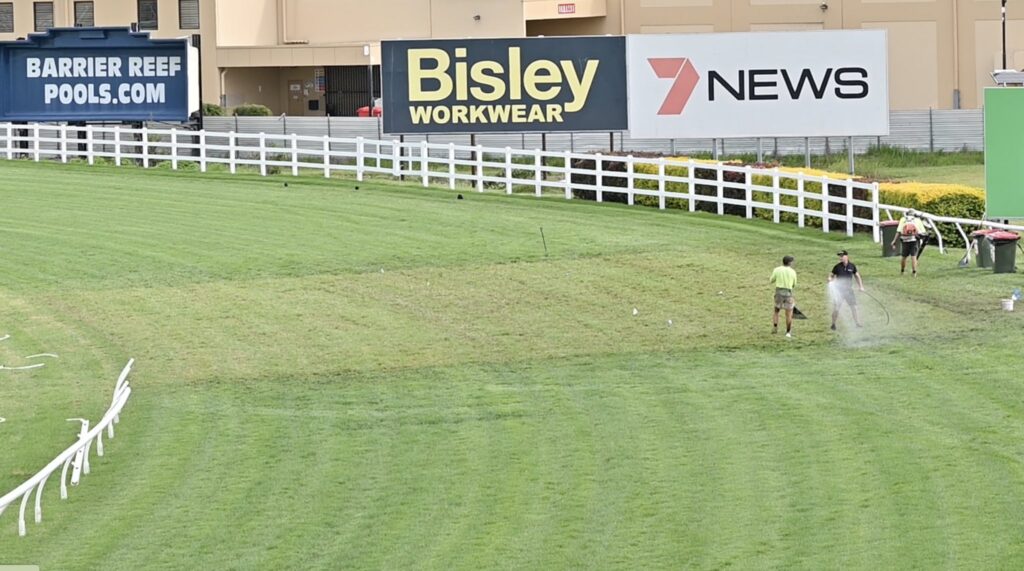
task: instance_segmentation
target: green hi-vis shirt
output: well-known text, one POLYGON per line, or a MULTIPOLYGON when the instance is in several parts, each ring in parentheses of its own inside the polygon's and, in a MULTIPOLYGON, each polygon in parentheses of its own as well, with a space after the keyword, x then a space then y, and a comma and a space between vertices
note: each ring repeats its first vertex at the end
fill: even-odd
POLYGON ((784 266, 779 266, 773 270, 770 280, 770 283, 774 284, 776 288, 794 289, 797 282, 797 276, 796 272, 792 267, 784 266))

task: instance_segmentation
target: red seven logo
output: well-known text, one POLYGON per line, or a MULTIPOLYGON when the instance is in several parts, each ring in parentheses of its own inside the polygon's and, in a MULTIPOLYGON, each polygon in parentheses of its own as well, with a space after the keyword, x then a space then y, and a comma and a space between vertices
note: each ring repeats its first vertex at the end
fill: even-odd
POLYGON ((648 58, 648 61, 659 79, 673 79, 674 81, 657 115, 681 115, 700 78, 698 73, 689 58, 648 58))

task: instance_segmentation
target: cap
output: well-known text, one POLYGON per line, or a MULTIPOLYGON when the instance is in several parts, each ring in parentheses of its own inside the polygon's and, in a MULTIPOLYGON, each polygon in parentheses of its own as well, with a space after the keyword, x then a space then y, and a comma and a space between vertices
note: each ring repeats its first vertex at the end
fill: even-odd
POLYGON ((846 250, 842 250, 838 252, 837 251, 837 256, 845 256, 849 255, 847 251, 846 250))

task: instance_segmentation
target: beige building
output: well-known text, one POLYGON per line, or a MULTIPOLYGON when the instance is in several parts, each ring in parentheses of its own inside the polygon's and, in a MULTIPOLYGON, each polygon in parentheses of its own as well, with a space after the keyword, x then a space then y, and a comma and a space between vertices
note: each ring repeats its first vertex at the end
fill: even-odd
MULTIPOLYGON (((744 31, 881 28, 889 30, 891 104, 893 109, 977 108, 983 88, 992 84, 989 72, 1001 67, 1000 0, 389 0, 52 0, 0 0, 0 40, 10 40, 54 26, 121 26, 134 24, 158 37, 202 36, 203 100, 232 107, 245 103, 258 103, 291 115, 350 115, 379 95, 379 44, 382 39, 462 38, 651 33, 696 33, 744 31)), ((1009 68, 1024 69, 1024 5, 1010 1, 1007 34, 1009 68)))

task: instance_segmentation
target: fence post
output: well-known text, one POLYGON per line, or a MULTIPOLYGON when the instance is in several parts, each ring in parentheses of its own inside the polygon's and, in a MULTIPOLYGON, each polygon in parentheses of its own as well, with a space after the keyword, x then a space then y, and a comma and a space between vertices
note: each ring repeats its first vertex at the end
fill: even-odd
POLYGON ((851 178, 846 179, 846 211, 847 235, 852 237, 854 232, 853 215, 853 182, 851 178))
POLYGON ((121 142, 121 133, 119 125, 115 125, 114 130, 114 139, 115 161, 115 166, 121 166, 122 161, 121 157, 122 153, 121 142))
POLYGON ((777 224, 780 223, 780 208, 781 204, 779 168, 775 167, 772 174, 773 180, 773 222, 777 224))
POLYGON ((59 126, 61 142, 60 141, 61 149, 61 161, 66 164, 68 162, 67 143, 67 131, 68 127, 64 125, 59 126))
POLYGON ((266 136, 264 132, 259 132, 259 167, 261 176, 267 176, 266 151, 266 136))
POLYGON ((393 178, 401 178, 401 154, 400 142, 392 138, 392 174, 393 178))
POLYGON ((695 169, 696 163, 690 160, 687 167, 687 183, 688 205, 688 211, 692 213, 696 210, 696 180, 695 169))
POLYGON ((505 146, 505 174, 506 194, 512 194, 513 190, 511 147, 505 146))
POLYGON ((823 232, 828 233, 830 232, 829 225, 829 188, 827 182, 823 181, 821 185, 822 198, 821 202, 822 210, 822 220, 823 232))
POLYGON ((879 192, 879 185, 876 181, 872 186, 871 193, 872 191, 872 211, 873 233, 873 241, 878 244, 881 241, 879 225, 880 221, 880 210, 879 205, 880 201, 879 192))
POLYGON ((717 174, 716 178, 717 188, 717 214, 720 216, 724 215, 724 167, 722 162, 717 162, 717 174))
POLYGON ((7 123, 5 127, 6 145, 6 160, 13 160, 13 149, 14 145, 13 138, 13 128, 11 124, 7 123))
POLYGON ((539 197, 542 196, 542 188, 541 183, 543 171, 542 170, 542 160, 541 151, 535 149, 534 162, 535 196, 539 197))
POLYGON ((207 141, 207 134, 204 129, 199 132, 200 172, 204 173, 207 172, 207 156, 208 152, 207 141))
POLYGON ((484 179, 483 154, 483 147, 480 145, 476 145, 475 158, 476 161, 475 176, 476 191, 483 193, 484 189, 484 179))
MULTIPOLYGON (((747 219, 751 219, 753 216, 753 201, 751 185, 752 185, 752 170, 749 165, 745 167, 744 178, 746 208, 746 212, 745 214, 747 219)), ((760 153, 760 139, 758 139, 758 149, 760 153)))
POLYGON ((797 185, 798 195, 797 202, 798 200, 798 227, 802 229, 805 225, 805 216, 804 212, 805 204, 805 196, 804 198, 805 184, 804 175, 802 171, 798 173, 798 181, 797 185))
POLYGON ((665 157, 658 157, 657 162, 657 208, 664 211, 666 207, 665 202, 665 157))
POLYGON ((148 169, 150 165, 149 156, 148 129, 144 124, 141 129, 142 148, 143 162, 143 167, 148 169))
POLYGON ((634 166, 633 157, 631 154, 626 156, 627 172, 627 204, 631 206, 634 205, 634 166))
POLYGON ((292 176, 298 176, 299 172, 298 150, 297 133, 292 133, 290 137, 291 152, 291 156, 292 176))
POLYGON ((94 137, 93 129, 92 125, 86 125, 86 146, 87 160, 89 165, 93 165, 95 161, 94 154, 94 149, 93 145, 94 137))
POLYGON ((564 162, 563 166, 565 199, 570 200, 573 198, 572 191, 572 159, 571 157, 572 151, 568 150, 564 152, 564 162))
MULTIPOLYGON (((323 159, 324 177, 329 179, 331 175, 331 149, 329 136, 324 135, 323 140, 323 159)), ((361 137, 357 139, 357 160, 360 160, 360 165, 361 165, 361 161, 358 157, 361 149, 361 137)), ((362 171, 361 166, 357 167, 357 180, 362 181, 362 171)))
POLYGON ((429 150, 427 141, 421 141, 420 150, 420 167, 423 187, 429 187, 429 150))
MULTIPOLYGON (((365 148, 365 139, 361 136, 356 138, 356 159, 357 163, 356 168, 357 181, 362 182, 364 178, 365 148)), ((328 146, 327 149, 329 152, 329 139, 325 138, 325 142, 328 146)))
POLYGON ((34 161, 39 162, 41 157, 40 156, 40 127, 38 123, 34 123, 32 131, 33 131, 33 147, 34 161))
POLYGON ((603 159, 601 153, 596 153, 595 158, 595 167, 596 179, 595 177, 596 187, 595 196, 596 202, 603 202, 603 159))
POLYGON ((232 130, 228 135, 229 157, 228 155, 229 169, 231 174, 235 174, 237 170, 236 157, 237 134, 232 130))
POLYGON ((171 132, 171 156, 172 170, 178 170, 178 158, 177 135, 177 129, 172 127, 171 132))
POLYGON ((455 176, 456 172, 455 151, 455 144, 450 141, 448 152, 448 167, 449 189, 454 190, 456 186, 456 180, 455 176))

